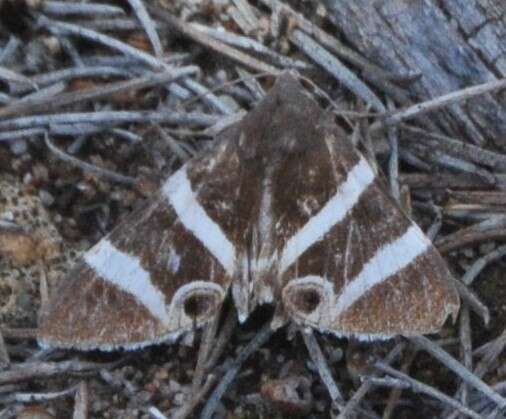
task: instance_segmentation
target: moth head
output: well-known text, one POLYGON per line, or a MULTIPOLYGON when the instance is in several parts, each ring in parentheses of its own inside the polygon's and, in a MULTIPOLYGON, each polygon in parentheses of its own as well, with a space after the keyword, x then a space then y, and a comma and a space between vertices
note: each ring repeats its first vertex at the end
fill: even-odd
POLYGON ((200 326, 219 314, 220 309, 225 296, 225 292, 221 286, 212 282, 198 280, 186 284, 179 288, 173 296, 169 311, 169 329, 189 330, 196 326, 200 326))
POLYGON ((333 303, 335 299, 332 285, 324 278, 319 276, 311 275, 290 280, 283 290, 282 295, 283 305, 287 314, 296 322, 302 324, 321 328, 326 326, 330 323, 333 303))

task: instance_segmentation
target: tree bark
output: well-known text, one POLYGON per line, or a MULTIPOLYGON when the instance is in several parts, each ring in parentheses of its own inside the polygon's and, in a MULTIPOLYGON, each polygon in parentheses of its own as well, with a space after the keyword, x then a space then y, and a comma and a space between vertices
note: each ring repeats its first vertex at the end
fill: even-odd
MULTIPOLYGON (((417 101, 425 100, 466 87, 504 77, 506 73, 506 3, 502 0, 382 0, 378 1, 364 0, 324 0, 329 13, 329 17, 351 44, 366 57, 401 78, 412 73, 421 75, 407 87, 417 101)), ((482 144, 489 141, 506 151, 506 101, 504 95, 498 94, 488 94, 435 112, 431 117, 446 133, 459 138, 464 137, 476 144, 482 144)))

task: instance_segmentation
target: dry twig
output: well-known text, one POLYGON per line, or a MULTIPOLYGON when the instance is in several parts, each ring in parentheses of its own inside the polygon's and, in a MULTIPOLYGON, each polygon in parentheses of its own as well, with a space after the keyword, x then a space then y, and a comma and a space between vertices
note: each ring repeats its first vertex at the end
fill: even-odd
POLYGON ((425 350, 462 378, 466 383, 480 391, 497 404, 500 409, 506 408, 506 400, 480 379, 479 376, 468 370, 460 363, 441 348, 427 338, 422 336, 410 338, 416 345, 425 350))
POLYGON ((305 33, 299 30, 294 30, 290 36, 290 40, 300 49, 313 60, 321 66, 331 75, 362 99, 371 107, 378 112, 385 112, 386 108, 373 92, 353 73, 342 63, 319 45, 305 33))
MULTIPOLYGON (((470 99, 474 97, 481 96, 487 93, 492 93, 506 87, 506 79, 500 79, 469 87, 422 102, 416 104, 395 112, 386 116, 384 121, 385 125, 397 125, 403 121, 417 117, 444 107, 470 99)), ((373 130, 379 128, 379 125, 374 124, 371 128, 373 130)))
POLYGON ((259 72, 265 72, 273 74, 278 74, 279 70, 275 67, 258 60, 215 39, 212 39, 165 11, 159 8, 154 7, 150 7, 154 13, 176 30, 183 35, 221 55, 225 56, 247 67, 259 72))
MULTIPOLYGON (((474 419, 481 419, 481 415, 466 407, 456 400, 446 395, 435 388, 412 378, 410 376, 392 368, 384 363, 379 362, 374 365, 378 370, 391 375, 407 383, 414 391, 426 394, 439 400, 445 404, 449 405, 458 410, 462 413, 474 419)), ((399 388, 407 388, 402 386, 399 388)))
POLYGON ((200 416, 200 419, 211 419, 211 418, 215 411, 219 402, 227 389, 234 379, 242 365, 249 357, 268 340, 273 333, 269 323, 267 323, 262 328, 240 353, 236 359, 227 366, 226 371, 216 388, 212 393, 204 407, 200 416))
POLYGON ((316 338, 311 330, 300 330, 302 336, 308 352, 318 370, 319 374, 329 393, 331 400, 341 409, 344 404, 344 399, 341 392, 338 387, 333 378, 330 370, 316 338))
POLYGON ((44 96, 40 97, 23 98, 22 100, 15 101, 0 110, 0 120, 13 116, 19 117, 23 115, 33 114, 42 111, 47 112, 61 107, 83 102, 105 98, 115 94, 126 92, 134 92, 143 89, 154 87, 158 85, 163 85, 188 76, 193 75, 199 72, 199 68, 195 66, 189 66, 164 72, 151 74, 126 81, 114 82, 100 85, 89 89, 76 92, 63 92, 51 97, 44 96))
POLYGON ((86 172, 92 173, 100 177, 116 183, 124 184, 124 185, 132 187, 136 184, 136 180, 131 177, 119 174, 108 169, 98 167, 92 164, 80 160, 74 157, 69 155, 58 148, 51 142, 47 134, 45 137, 45 142, 50 151, 59 159, 81 169, 86 172))
POLYGON ((73 419, 88 419, 88 407, 89 403, 88 398, 88 387, 86 381, 81 381, 78 386, 75 396, 75 403, 73 415, 73 419))

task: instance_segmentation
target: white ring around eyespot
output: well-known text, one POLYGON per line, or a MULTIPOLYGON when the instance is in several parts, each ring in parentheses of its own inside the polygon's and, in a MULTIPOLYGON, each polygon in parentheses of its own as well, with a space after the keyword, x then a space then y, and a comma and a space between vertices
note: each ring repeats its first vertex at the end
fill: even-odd
POLYGON ((323 314, 330 310, 331 306, 335 299, 335 297, 332 284, 326 279, 322 277, 313 275, 297 278, 289 281, 287 285, 283 288, 282 297, 285 308, 289 310, 289 314, 306 323, 307 322, 312 323, 317 320, 317 312, 323 314), (292 304, 288 296, 289 293, 299 290, 315 289, 316 288, 321 291, 319 293, 321 300, 313 312, 307 314, 303 314, 299 311, 291 310, 292 304), (323 305, 327 307, 328 310, 322 309, 323 305))
POLYGON ((283 295, 289 288, 296 287, 312 285, 322 288, 324 290, 325 294, 329 296, 334 294, 332 284, 326 279, 322 277, 314 275, 310 275, 298 278, 290 280, 285 286, 283 290, 283 295))
POLYGON ((214 291, 219 293, 221 299, 224 299, 225 295, 225 292, 221 286, 213 282, 197 280, 198 281, 193 281, 180 287, 173 296, 172 300, 171 305, 176 304, 185 298, 187 294, 191 294, 194 290, 199 291, 214 291))
POLYGON ((225 291, 220 285, 208 281, 196 280, 182 286, 177 290, 172 299, 169 309, 169 322, 168 326, 170 330, 178 330, 182 328, 185 329, 185 324, 191 325, 193 323, 193 319, 186 315, 183 308, 185 299, 190 295, 194 293, 204 292, 208 291, 209 292, 218 294, 221 303, 225 297, 225 291))

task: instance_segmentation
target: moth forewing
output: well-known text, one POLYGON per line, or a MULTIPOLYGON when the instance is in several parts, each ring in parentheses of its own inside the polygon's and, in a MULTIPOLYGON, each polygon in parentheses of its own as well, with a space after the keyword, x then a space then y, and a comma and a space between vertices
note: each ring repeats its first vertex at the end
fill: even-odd
MULTIPOLYGON (((169 178, 148 205, 131 215, 108 235, 87 252, 79 263, 55 291, 48 308, 41 316, 39 331, 39 341, 46 346, 109 350, 119 348, 134 349, 156 343, 173 341, 184 332, 201 326, 218 314, 230 283, 230 245, 216 246, 217 241, 206 242, 206 236, 222 229, 210 216, 204 205, 200 203, 203 188, 195 189, 194 180, 208 165, 201 159, 196 169, 195 161, 190 162, 169 178)), ((215 154, 209 153, 207 160, 220 159, 215 154)), ((230 191, 230 185, 219 185, 230 191)), ((224 210, 224 216, 230 219, 230 214, 224 210)))
POLYGON ((170 340, 216 316, 229 290, 243 322, 259 303, 277 304, 278 319, 288 318, 300 324, 336 334, 372 338, 433 332, 438 330, 448 316, 458 311, 459 298, 446 265, 431 243, 382 188, 377 174, 331 119, 290 74, 283 74, 265 98, 239 122, 219 133, 214 147, 189 161, 166 181, 160 191, 144 209, 133 214, 88 252, 56 291, 40 323, 40 342, 45 345, 92 349, 134 348, 170 340))

